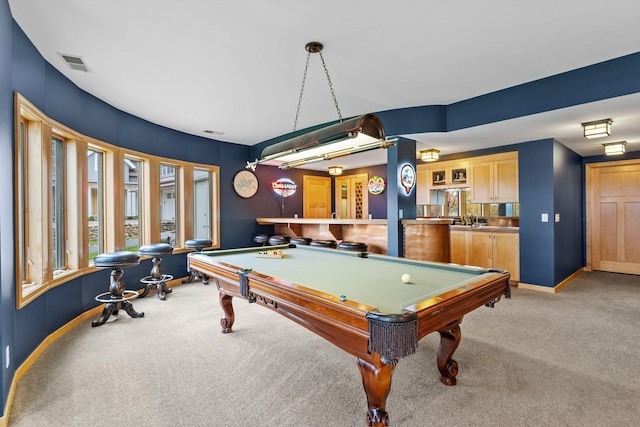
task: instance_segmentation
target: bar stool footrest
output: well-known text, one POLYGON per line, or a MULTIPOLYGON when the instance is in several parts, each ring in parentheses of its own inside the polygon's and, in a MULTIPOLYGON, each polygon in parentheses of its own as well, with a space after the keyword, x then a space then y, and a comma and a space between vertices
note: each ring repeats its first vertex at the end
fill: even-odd
POLYGON ((173 279, 173 275, 163 274, 161 279, 154 278, 151 276, 147 276, 141 279, 140 278, 140 282, 146 285, 144 291, 140 294, 139 298, 143 298, 147 295, 151 288, 151 287, 156 286, 157 291, 157 295, 160 300, 166 300, 166 294, 172 292, 172 289, 167 287, 166 282, 173 279))
POLYGON ((110 303, 121 302, 136 298, 140 295, 137 291, 129 290, 124 290, 121 298, 117 298, 105 297, 112 294, 109 292, 102 293, 96 296, 95 300, 102 303, 110 303))

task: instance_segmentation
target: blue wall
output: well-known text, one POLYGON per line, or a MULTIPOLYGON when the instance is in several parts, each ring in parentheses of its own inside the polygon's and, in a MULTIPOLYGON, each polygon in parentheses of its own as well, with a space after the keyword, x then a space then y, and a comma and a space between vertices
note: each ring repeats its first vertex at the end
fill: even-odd
MULTIPOLYGON (((0 0, 0 150, 0 192, 7 197, 13 194, 13 92, 18 91, 48 116, 84 134, 115 145, 160 156, 220 166, 221 247, 228 248, 250 245, 252 236, 264 228, 256 225, 255 216, 280 216, 280 204, 268 187, 269 181, 288 176, 301 186, 303 174, 326 174, 307 171, 282 171, 277 168, 262 166, 256 171, 261 185, 257 195, 250 199, 242 199, 233 192, 231 184, 234 174, 243 168, 247 160, 258 157, 265 146, 286 136, 251 147, 217 141, 185 134, 153 124, 118 110, 82 91, 43 59, 11 17, 7 0, 0 0)), ((452 158, 515 150, 519 151, 521 217, 520 224, 521 254, 521 280, 526 283, 554 286, 584 265, 584 254, 574 248, 584 248, 584 162, 610 161, 605 157, 583 159, 551 138, 492 149, 458 154, 452 158), (540 213, 548 213, 550 222, 540 223, 540 213), (553 223, 554 213, 561 213, 561 222, 553 223)), ((406 108, 378 113, 389 136, 413 133, 449 131, 607 98, 640 92, 640 52, 624 57, 466 100, 447 106, 438 105, 406 108)), ((8 369, 2 369, 2 398, 5 403, 16 369, 48 335, 96 304, 93 297, 107 288, 109 272, 104 270, 88 275, 52 289, 19 311, 15 309, 14 241, 13 206, 5 203, 0 209, 0 322, 2 366, 6 364, 4 348, 11 346, 11 361, 8 369)), ((383 195, 370 198, 371 210, 375 217, 383 218, 399 208, 397 194, 388 190, 397 186, 395 169, 382 165, 367 170, 388 179, 388 188, 383 195)), ((185 254, 163 258, 163 270, 177 277, 185 274, 185 254)), ((285 201, 284 216, 302 212, 302 195, 300 191, 285 201)), ((149 273, 148 262, 127 270, 125 281, 132 284, 149 273)), ((390 149, 391 165, 399 163, 402 156, 390 149)), ((631 153, 621 158, 638 158, 639 153, 631 153)))
MULTIPOLYGON (((0 2, 0 154, 0 193, 6 198, 13 194, 13 111, 12 78, 13 21, 11 17, 8 2, 4 0, 0 2)), ((4 407, 14 374, 16 365, 14 360, 6 370, 5 345, 13 345, 14 338, 15 288, 14 279, 13 204, 4 203, 0 212, 0 341, 1 345, 0 350, 1 357, 0 376, 2 387, 2 402, 4 407)))
MULTIPOLYGON (((582 188, 584 188, 584 176, 582 172, 582 158, 565 146, 554 140, 553 149, 554 175, 554 214, 559 215, 559 222, 554 222, 554 257, 555 263, 553 284, 557 284, 575 272, 577 266, 585 266, 585 260, 582 248, 585 238, 583 231, 584 203, 582 188)), ((550 221, 556 219, 550 217, 550 221)))

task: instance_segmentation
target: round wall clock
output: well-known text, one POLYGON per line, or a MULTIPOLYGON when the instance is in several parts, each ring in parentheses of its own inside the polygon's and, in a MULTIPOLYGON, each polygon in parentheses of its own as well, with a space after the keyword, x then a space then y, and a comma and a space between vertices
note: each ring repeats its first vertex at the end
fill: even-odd
POLYGON ((233 187, 238 195, 244 198, 249 198, 255 195, 258 190, 258 180, 256 176, 252 171, 246 170, 241 170, 234 176, 233 183, 233 187))

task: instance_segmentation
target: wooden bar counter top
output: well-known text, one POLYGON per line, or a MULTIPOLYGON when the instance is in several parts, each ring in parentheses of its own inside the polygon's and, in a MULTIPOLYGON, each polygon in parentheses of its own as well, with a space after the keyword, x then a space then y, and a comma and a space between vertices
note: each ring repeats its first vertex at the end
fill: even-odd
MULTIPOLYGON (((388 250, 387 235, 388 237, 387 219, 351 219, 329 218, 256 218, 257 222, 262 225, 274 225, 274 233, 297 237, 308 237, 314 239, 363 242, 367 244, 369 253, 387 254, 388 250)), ((409 258, 448 262, 449 254, 449 229, 450 219, 434 219, 401 220, 405 230, 405 248, 410 247, 409 258), (407 239, 406 229, 410 229, 411 238, 407 239), (414 255, 414 249, 419 250, 414 255), (429 237, 425 241, 424 237, 429 237)))

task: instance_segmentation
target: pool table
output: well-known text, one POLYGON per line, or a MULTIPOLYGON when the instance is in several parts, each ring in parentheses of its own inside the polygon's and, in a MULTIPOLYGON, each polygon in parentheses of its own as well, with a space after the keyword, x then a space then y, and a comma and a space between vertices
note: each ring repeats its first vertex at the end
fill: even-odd
POLYGON ((455 386, 458 364, 452 357, 461 339, 460 324, 465 314, 483 305, 492 306, 503 296, 510 297, 509 276, 507 272, 459 265, 418 261, 382 255, 303 246, 285 245, 274 247, 263 247, 190 253, 187 258, 188 271, 196 270, 214 280, 218 288, 223 317, 220 322, 223 333, 230 333, 234 322, 233 297, 239 297, 271 309, 300 324, 356 357, 368 403, 367 422, 370 426, 388 426, 388 414, 385 407, 391 384, 392 374, 399 359, 414 353, 420 339, 432 332, 438 331, 441 338, 436 360, 443 384, 455 386), (402 281, 403 274, 410 274, 409 284, 402 281))

